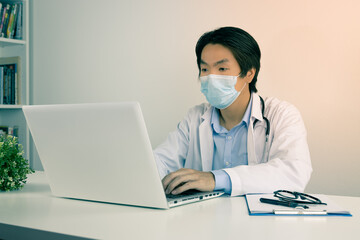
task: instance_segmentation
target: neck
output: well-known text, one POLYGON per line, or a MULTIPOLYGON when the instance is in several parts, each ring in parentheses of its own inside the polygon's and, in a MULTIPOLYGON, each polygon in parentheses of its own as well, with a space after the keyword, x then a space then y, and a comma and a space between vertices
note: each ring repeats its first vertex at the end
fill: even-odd
POLYGON ((242 121, 244 115, 250 100, 250 93, 251 92, 247 91, 244 90, 234 102, 228 108, 219 110, 221 114, 220 119, 220 124, 228 130, 230 130, 231 129, 242 121))

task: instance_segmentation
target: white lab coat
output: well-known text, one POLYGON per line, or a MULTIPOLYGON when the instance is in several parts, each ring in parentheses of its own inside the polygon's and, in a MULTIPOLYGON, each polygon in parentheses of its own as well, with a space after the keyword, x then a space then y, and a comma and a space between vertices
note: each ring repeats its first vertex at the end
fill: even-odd
MULTIPOLYGON (((235 196, 250 193, 269 193, 281 189, 303 191, 310 178, 312 170, 310 155, 308 148, 306 130, 299 111, 292 105, 274 98, 265 98, 265 116, 270 122, 270 134, 265 153, 264 152, 266 123, 262 115, 260 97, 253 92, 252 110, 248 130, 248 164, 224 169, 230 177, 232 189, 231 195, 235 196), (255 119, 259 120, 253 129, 255 119)), ((207 102, 190 109, 187 115, 178 125, 176 130, 168 135, 166 141, 157 147, 154 153, 161 179, 168 174, 181 168, 189 168, 202 171, 212 171, 214 149, 213 132, 210 124, 212 108, 207 102)))

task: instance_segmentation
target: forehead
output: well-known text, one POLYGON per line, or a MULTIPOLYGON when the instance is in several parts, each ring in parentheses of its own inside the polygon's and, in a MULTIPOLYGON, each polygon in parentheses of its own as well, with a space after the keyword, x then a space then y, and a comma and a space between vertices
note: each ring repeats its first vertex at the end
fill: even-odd
POLYGON ((237 62, 231 50, 224 46, 220 44, 207 44, 203 49, 202 53, 201 54, 201 58, 202 62, 204 62, 208 64, 212 64, 224 59, 227 59, 229 63, 237 63, 237 62))

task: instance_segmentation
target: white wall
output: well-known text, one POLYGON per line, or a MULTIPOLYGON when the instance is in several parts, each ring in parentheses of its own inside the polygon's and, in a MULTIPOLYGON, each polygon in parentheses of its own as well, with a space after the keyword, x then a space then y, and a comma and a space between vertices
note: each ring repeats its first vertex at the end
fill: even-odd
MULTIPOLYGON (((308 137, 314 170, 307 192, 360 196, 360 156, 360 110, 359 106, 360 98, 360 23, 358 15, 360 2, 355 0, 332 1, 326 0, 289 1, 285 0, 259 1, 169 0, 124 0, 120 1, 68 0, 33 0, 31 9, 32 21, 31 43, 32 61, 32 104, 99 102, 138 100, 142 106, 150 137, 154 148, 164 140, 168 132, 174 129, 190 107, 205 100, 199 90, 194 46, 201 34, 221 26, 238 26, 249 32, 258 42, 262 51, 262 65, 258 82, 259 93, 264 96, 274 96, 292 103, 298 107, 301 112, 308 130, 308 137)), ((40 168, 38 160, 33 165, 40 168)), ((93 126, 96 130, 102 126, 93 126)))

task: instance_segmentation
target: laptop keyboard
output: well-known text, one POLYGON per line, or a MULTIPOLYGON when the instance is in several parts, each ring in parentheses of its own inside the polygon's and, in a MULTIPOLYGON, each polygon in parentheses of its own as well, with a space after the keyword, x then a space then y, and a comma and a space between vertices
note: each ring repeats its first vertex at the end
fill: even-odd
POLYGON ((180 194, 175 195, 171 194, 167 194, 166 197, 170 199, 179 198, 185 197, 191 195, 197 194, 201 192, 197 190, 189 190, 187 191, 186 191, 180 194))

